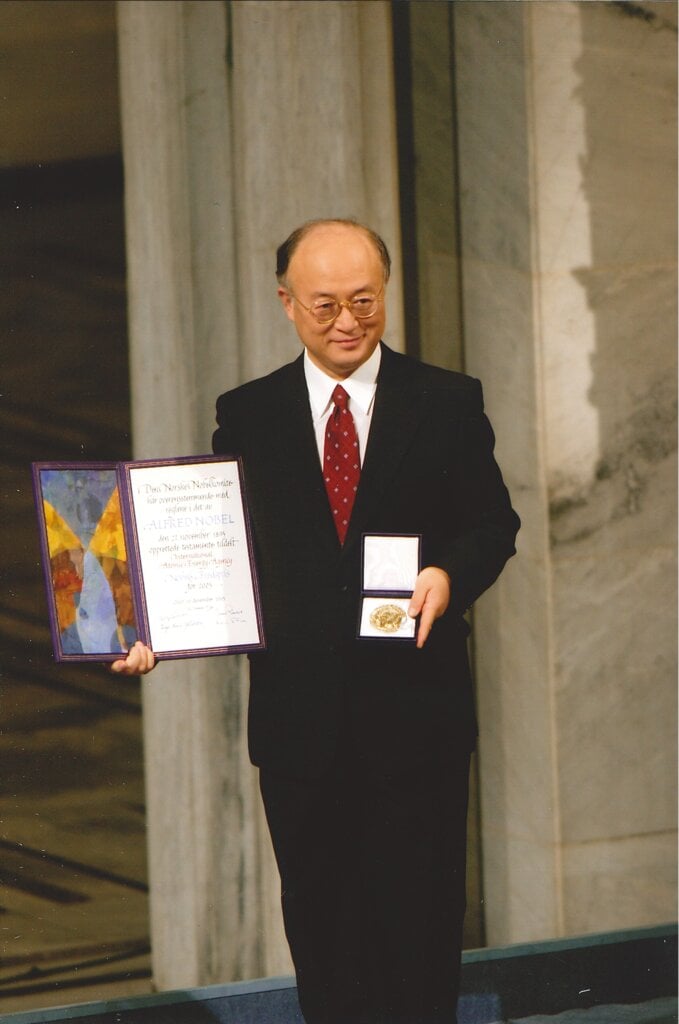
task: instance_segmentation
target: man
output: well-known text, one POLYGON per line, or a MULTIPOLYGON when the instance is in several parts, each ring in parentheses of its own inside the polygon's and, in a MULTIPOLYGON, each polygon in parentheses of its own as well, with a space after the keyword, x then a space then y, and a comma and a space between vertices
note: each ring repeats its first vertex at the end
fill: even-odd
MULTIPOLYGON (((278 295, 305 348, 297 361, 219 398, 214 451, 242 455, 258 565, 267 650, 251 655, 249 738, 251 758, 260 769, 260 784, 281 877, 284 920, 297 975, 300 1002, 307 1024, 429 1024, 455 1021, 464 900, 464 868, 468 765, 476 733, 463 613, 491 585, 512 553, 518 523, 493 455, 493 434, 484 415, 479 382, 396 354, 381 342, 390 265, 385 243, 370 230, 353 222, 330 220, 305 223, 278 248, 278 295), (356 636, 361 586, 361 539, 363 534, 421 534, 423 559, 408 611, 418 621, 415 644, 356 636), (337 452, 347 459, 348 473, 334 474, 337 452)), ((148 669, 152 656, 134 651, 118 670, 148 669)))

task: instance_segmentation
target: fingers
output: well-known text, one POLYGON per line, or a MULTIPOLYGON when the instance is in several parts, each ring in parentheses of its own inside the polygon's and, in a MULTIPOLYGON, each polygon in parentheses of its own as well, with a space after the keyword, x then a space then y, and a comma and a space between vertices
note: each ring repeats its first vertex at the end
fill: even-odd
POLYGON ((130 650, 125 658, 115 661, 111 664, 110 669, 113 673, 129 676, 146 674, 152 670, 156 663, 156 658, 152 650, 140 641, 137 641, 130 650))
POLYGON ((432 566, 424 569, 418 575, 408 611, 411 617, 421 616, 417 636, 417 647, 422 648, 428 637, 434 622, 439 617, 446 611, 450 600, 450 579, 444 570, 432 566))
POLYGON ((417 637, 416 644, 417 648, 422 648, 428 637, 434 622, 435 617, 433 612, 426 611, 422 613, 417 633, 417 637))

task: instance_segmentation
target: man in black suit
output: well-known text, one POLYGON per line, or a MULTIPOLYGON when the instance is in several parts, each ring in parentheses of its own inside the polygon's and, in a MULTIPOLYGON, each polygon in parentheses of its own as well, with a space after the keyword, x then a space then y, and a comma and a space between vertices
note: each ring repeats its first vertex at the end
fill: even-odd
MULTIPOLYGON (((479 381, 395 354, 381 342, 390 259, 383 241, 369 229, 343 220, 303 224, 278 250, 278 295, 305 348, 298 360, 219 398, 214 451, 241 455, 252 520, 267 648, 251 655, 249 739, 251 758, 260 769, 260 785, 282 881, 284 922, 296 970, 300 1002, 307 1024, 430 1024, 455 1021, 463 914, 468 766, 476 729, 463 614, 493 582, 513 552, 518 523, 493 455, 493 433, 483 411, 479 381), (422 564, 407 611, 418 620, 414 643, 357 637, 363 534, 421 535, 422 564), (352 468, 334 484, 331 449, 340 444, 352 468)), ((133 670, 134 650, 124 667, 133 670)))

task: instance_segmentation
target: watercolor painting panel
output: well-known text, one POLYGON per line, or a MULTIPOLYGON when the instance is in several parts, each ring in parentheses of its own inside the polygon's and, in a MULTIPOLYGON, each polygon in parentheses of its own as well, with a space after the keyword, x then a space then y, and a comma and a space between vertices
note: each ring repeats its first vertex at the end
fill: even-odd
POLYGON ((39 475, 57 638, 62 654, 67 657, 117 654, 126 651, 136 639, 137 635, 117 479, 116 468, 82 467, 75 468, 41 468, 39 475))

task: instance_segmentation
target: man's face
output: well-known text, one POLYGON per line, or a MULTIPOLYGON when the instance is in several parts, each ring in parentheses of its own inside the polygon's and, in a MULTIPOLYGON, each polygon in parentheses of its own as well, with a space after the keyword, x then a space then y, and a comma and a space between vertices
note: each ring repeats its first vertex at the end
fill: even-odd
POLYGON ((314 363, 332 377, 339 380, 346 378, 370 357, 381 339, 385 327, 384 284, 384 271, 378 252, 369 237, 360 229, 345 225, 324 225, 313 229, 300 242, 291 259, 287 275, 288 289, 280 287, 278 292, 288 317, 295 325, 298 334, 314 363), (330 298, 348 302, 358 295, 366 293, 381 294, 376 312, 368 318, 356 318, 346 306, 342 306, 339 316, 331 324, 319 324, 305 307, 310 307, 319 300, 330 298))

